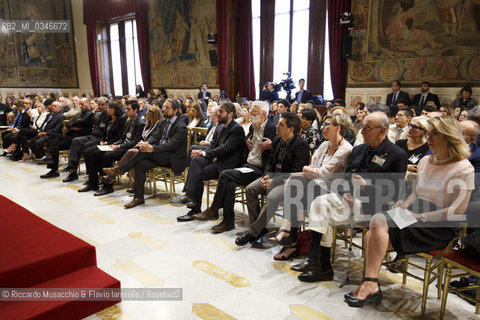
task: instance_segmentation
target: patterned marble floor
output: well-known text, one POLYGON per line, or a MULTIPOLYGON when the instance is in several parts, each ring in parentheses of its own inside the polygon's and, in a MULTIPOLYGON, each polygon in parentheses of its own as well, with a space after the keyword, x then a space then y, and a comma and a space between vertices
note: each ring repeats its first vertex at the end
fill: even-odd
MULTIPOLYGON (((401 277, 383 270, 380 275, 384 292, 384 298, 380 306, 357 309, 350 308, 343 302, 343 295, 353 289, 361 279, 361 259, 358 250, 353 253, 351 283, 344 283, 348 252, 342 247, 338 247, 334 281, 310 284, 299 282, 296 277, 297 273, 289 270, 289 266, 300 261, 276 262, 272 257, 280 248, 275 246, 264 249, 237 247, 234 242, 237 232, 244 231, 248 220, 238 206, 237 229, 218 235, 212 235, 209 230, 214 222, 199 222, 177 223, 176 217, 187 212, 185 207, 170 204, 166 193, 161 191, 154 197, 147 198, 145 205, 127 211, 122 206, 132 198, 125 192, 125 187, 115 186, 116 193, 97 198, 91 193, 76 193, 86 176, 81 176, 77 183, 62 183, 65 173, 59 178, 43 180, 38 177, 48 170, 30 161, 21 165, 0 156, 0 193, 18 203, 53 224, 96 246, 98 266, 111 275, 120 280, 123 288, 161 287, 166 288, 183 288, 183 301, 171 302, 125 301, 86 319, 326 319, 401 319, 420 318, 421 283, 409 279, 406 287, 401 287, 401 277)), ((446 319, 480 319, 474 313, 474 308, 456 296, 449 296, 446 319)), ((427 306, 427 319, 438 319, 440 303, 436 298, 434 285, 431 286, 427 306)))

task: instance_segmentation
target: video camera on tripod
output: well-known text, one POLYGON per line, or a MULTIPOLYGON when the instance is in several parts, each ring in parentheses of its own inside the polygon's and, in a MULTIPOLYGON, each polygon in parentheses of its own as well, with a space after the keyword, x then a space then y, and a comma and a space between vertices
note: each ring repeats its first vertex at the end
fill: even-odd
POLYGON ((282 74, 288 76, 280 82, 278 83, 272 83, 274 87, 277 92, 282 90, 283 89, 287 92, 286 98, 289 102, 293 102, 293 99, 291 95, 292 90, 296 88, 296 87, 291 77, 291 73, 287 72, 282 74))

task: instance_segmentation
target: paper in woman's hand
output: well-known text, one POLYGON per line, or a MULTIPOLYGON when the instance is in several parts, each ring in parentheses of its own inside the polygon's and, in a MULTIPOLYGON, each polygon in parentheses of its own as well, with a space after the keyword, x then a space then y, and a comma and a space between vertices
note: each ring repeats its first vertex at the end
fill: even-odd
POLYGON ((417 220, 413 212, 407 209, 400 207, 395 207, 387 212, 398 227, 400 229, 402 229, 417 222, 417 220))

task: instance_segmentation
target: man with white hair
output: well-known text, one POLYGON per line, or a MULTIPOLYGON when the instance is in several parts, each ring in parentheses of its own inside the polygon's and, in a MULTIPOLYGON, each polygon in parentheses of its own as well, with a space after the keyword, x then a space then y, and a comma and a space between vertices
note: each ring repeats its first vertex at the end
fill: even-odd
POLYGON ((293 270, 302 272, 298 277, 300 281, 308 282, 329 281, 333 279, 334 273, 330 263, 330 251, 332 243, 332 226, 349 224, 351 220, 351 212, 357 212, 366 216, 385 211, 389 209, 389 204, 397 200, 401 182, 406 172, 408 155, 401 148, 390 142, 387 136, 389 125, 389 119, 385 113, 376 111, 367 115, 363 122, 362 134, 365 143, 353 148, 350 165, 347 169, 344 178, 344 185, 330 193, 319 196, 312 203, 310 209, 310 219, 309 228, 312 232, 310 251, 307 259, 291 268, 293 270), (347 189, 341 190, 342 187, 347 189))
POLYGON ((250 127, 246 142, 247 147, 249 151, 246 162, 241 169, 231 169, 225 170, 220 174, 218 183, 212 206, 200 213, 193 215, 194 219, 202 221, 218 219, 218 210, 223 207, 223 221, 219 224, 212 227, 212 233, 221 233, 229 230, 234 229, 234 217, 235 189, 240 185, 247 185, 254 181, 263 175, 264 167, 270 153, 271 141, 276 135, 275 123, 267 120, 269 111, 269 107, 267 103, 262 101, 254 101, 251 111, 253 122, 250 127))

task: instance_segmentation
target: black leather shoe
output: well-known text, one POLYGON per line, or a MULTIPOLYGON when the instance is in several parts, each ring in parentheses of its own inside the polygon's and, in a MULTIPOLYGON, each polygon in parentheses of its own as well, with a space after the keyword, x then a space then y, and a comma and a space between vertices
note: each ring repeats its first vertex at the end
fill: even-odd
POLYGON ((74 168, 68 165, 66 166, 62 169, 62 170, 66 172, 70 172, 74 171, 74 168))
POLYGON ((135 189, 131 188, 133 189, 127 189, 126 192, 129 193, 135 193, 135 189))
POLYGON ((189 212, 184 215, 180 216, 177 217, 177 221, 180 222, 185 222, 192 221, 194 220, 193 215, 197 213, 192 210, 189 211, 189 212))
POLYGON ((171 200, 171 203, 175 203, 186 204, 189 202, 193 202, 193 199, 192 199, 185 194, 179 197, 175 198, 171 200))
POLYGON ((95 193, 94 192, 94 196, 102 196, 108 194, 115 192, 114 191, 113 187, 105 187, 105 184, 102 189, 95 193))
POLYGON ((238 246, 245 246, 246 244, 251 243, 257 240, 259 238, 254 236, 249 233, 247 233, 243 235, 236 238, 235 240, 235 244, 238 246))
POLYGON ((78 190, 78 192, 82 193, 83 192, 87 192, 92 190, 96 190, 94 191, 98 190, 98 186, 94 187, 88 184, 86 186, 78 190))
POLYGON ((196 207, 197 205, 197 203, 195 201, 191 200, 189 200, 186 205, 187 208, 192 209, 196 207))
POLYGON ((331 270, 324 271, 316 270, 312 270, 305 272, 304 272, 299 275, 298 274, 298 279, 303 282, 314 282, 325 281, 329 281, 333 280, 334 273, 333 269, 329 269, 331 270))
POLYGON ((308 258, 303 261, 302 262, 291 267, 291 270, 299 272, 304 272, 312 270, 320 270, 321 268, 321 264, 319 260, 317 261, 312 261, 308 258))
POLYGON ((61 181, 65 182, 70 182, 78 179, 78 174, 75 172, 70 172, 70 173, 66 178, 61 181))
POLYGON ((45 174, 40 176, 40 178, 44 179, 49 178, 59 177, 60 174, 56 171, 53 170, 49 171, 49 172, 45 174))

